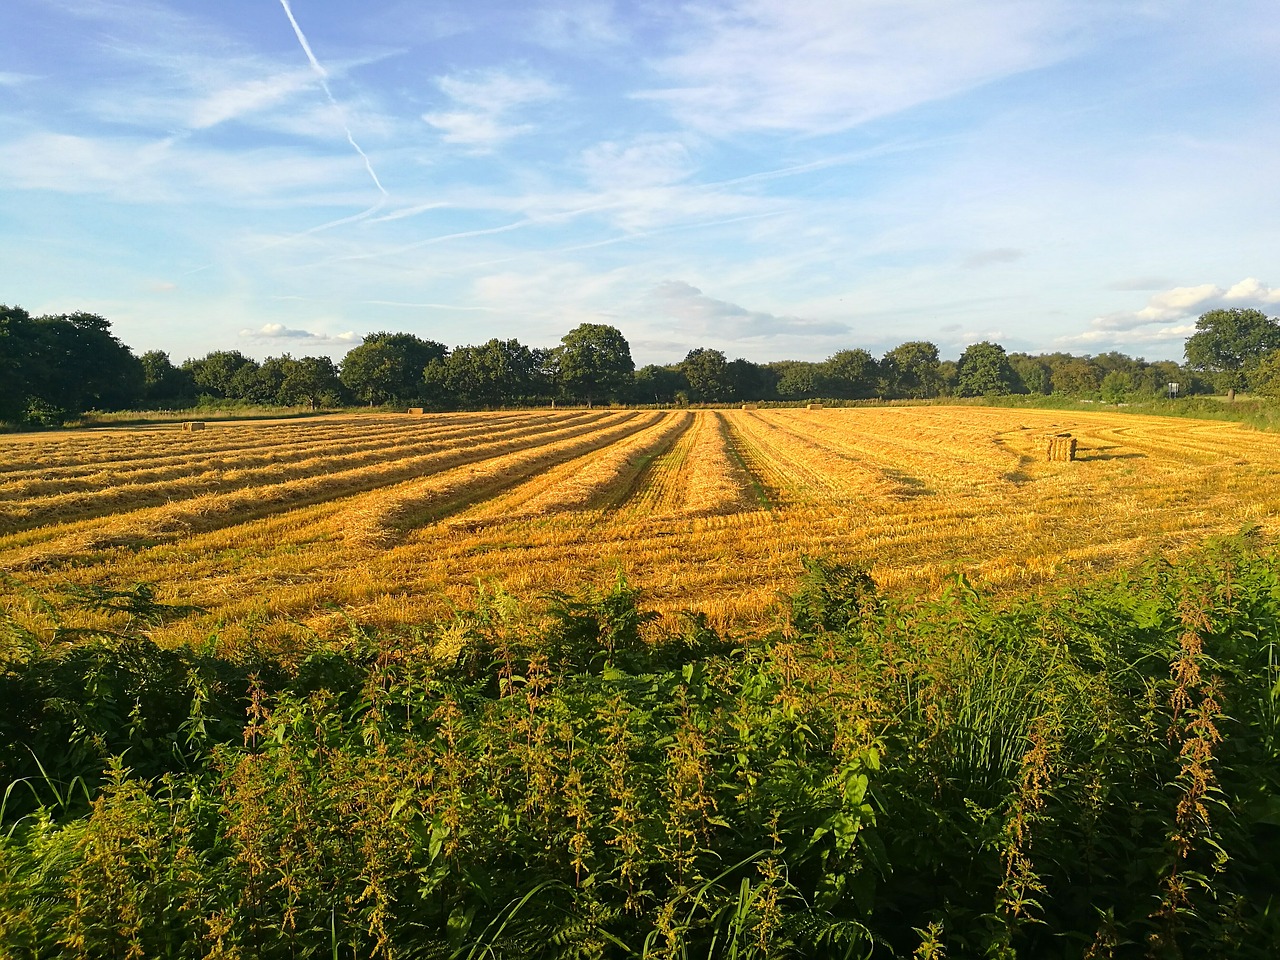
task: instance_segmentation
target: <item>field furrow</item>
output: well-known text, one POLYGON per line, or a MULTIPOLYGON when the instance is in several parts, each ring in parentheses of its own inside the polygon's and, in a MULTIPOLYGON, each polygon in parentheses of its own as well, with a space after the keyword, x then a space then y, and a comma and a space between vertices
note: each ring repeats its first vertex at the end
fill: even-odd
POLYGON ((831 447, 791 431, 762 414, 753 411, 729 412, 730 423, 749 455, 744 456, 747 466, 769 486, 780 491, 785 502, 865 501, 891 498, 899 487, 882 473, 831 447))
POLYGON ((687 430, 694 416, 687 413, 658 413, 647 418, 642 429, 628 438, 535 476, 515 490, 475 507, 460 519, 469 522, 492 518, 515 518, 548 516, 566 511, 610 509, 627 498, 638 475, 652 459, 662 456, 687 430))
MULTIPOLYGON (((395 442, 370 445, 360 444, 357 449, 316 457, 312 447, 305 445, 274 448, 268 456, 242 462, 218 458, 207 460, 197 457, 185 465, 187 470, 158 478, 141 479, 133 475, 97 475, 99 487, 23 498, 17 501, 0 502, 0 533, 14 532, 40 526, 111 515, 203 496, 213 496, 251 488, 268 487, 288 482, 391 465, 393 469, 422 468, 426 458, 464 446, 472 447, 550 430, 569 422, 592 422, 592 416, 584 415, 556 421, 538 417, 514 424, 507 422, 470 426, 460 430, 446 430, 408 439, 398 435, 395 442)), ((183 471, 181 465, 170 470, 183 471)))
POLYGON ((1280 536, 1280 445, 1274 436, 1231 424, 1142 417, 1107 410, 1071 412, 969 407, 674 412, 568 411, 428 416, 347 416, 277 424, 224 425, 191 435, 159 431, 103 431, 0 439, 0 541, 0 565, 39 593, 71 585, 157 583, 163 599, 206 609, 155 628, 161 643, 201 642, 215 631, 223 644, 304 645, 345 632, 350 618, 372 624, 414 623, 474 601, 477 584, 501 586, 520 598, 612 582, 620 570, 665 614, 697 609, 719 625, 771 622, 803 556, 825 555, 867 565, 882 589, 933 591, 955 572, 1010 590, 1127 563, 1156 549, 1177 553, 1208 537, 1255 525, 1267 536, 1280 536), (1062 431, 1077 437, 1080 457, 1075 462, 1046 462, 1046 438, 1062 431))
POLYGON ((597 450, 625 444, 636 433, 643 432, 661 418, 660 414, 647 415, 628 414, 602 428, 595 426, 563 432, 563 439, 530 447, 522 445, 510 454, 494 457, 468 467, 385 489, 361 498, 338 518, 347 542, 369 546, 385 547, 399 541, 412 529, 439 518, 449 508, 482 496, 489 497, 533 475, 597 450))
POLYGON ((481 460, 517 449, 535 447, 572 435, 593 431, 603 424, 627 417, 623 414, 598 413, 591 416, 571 416, 549 430, 515 431, 516 436, 489 442, 451 445, 437 452, 224 493, 198 496, 161 507, 147 508, 94 521, 40 528, 27 538, 21 534, 9 539, 14 547, 34 546, 8 550, 0 561, 0 568, 12 568, 67 560, 89 550, 142 544, 171 539, 334 498, 350 495, 481 460))

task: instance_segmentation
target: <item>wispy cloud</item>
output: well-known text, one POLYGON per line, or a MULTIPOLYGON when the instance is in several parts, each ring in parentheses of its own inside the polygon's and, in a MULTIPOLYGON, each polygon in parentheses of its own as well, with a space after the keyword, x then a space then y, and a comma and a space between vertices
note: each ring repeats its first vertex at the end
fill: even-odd
POLYGON ((977 269, 1000 264, 1016 262, 1025 256, 1025 252, 1021 250, 1012 248, 997 248, 975 252, 963 258, 960 263, 961 267, 967 269, 977 269))
POLYGON ((1045 65, 1063 57, 1068 49, 1065 5, 1057 3, 1020 4, 1003 0, 971 0, 942 4, 927 0, 857 0, 838 4, 823 0, 794 0, 785 5, 767 0, 735 0, 729 3, 698 2, 681 8, 681 20, 688 24, 679 51, 652 64, 668 83, 641 95, 664 105, 691 127, 715 134, 766 130, 813 133, 834 131, 964 91, 998 78, 1045 65))
POLYGON ((440 131, 444 141, 471 149, 476 152, 488 152, 507 140, 531 132, 534 128, 533 124, 510 121, 510 114, 535 104, 550 101, 563 95, 563 89, 532 73, 512 73, 496 69, 442 77, 436 81, 440 90, 449 97, 457 109, 425 113, 422 117, 428 124, 440 131))
POLYGON ((268 323, 257 329, 242 329, 239 335, 243 338, 255 340, 289 340, 331 343, 357 343, 361 338, 354 332, 347 332, 331 335, 312 332, 304 329, 291 328, 279 323, 268 323))
POLYGON ((708 296, 700 289, 684 281, 668 280, 657 285, 651 292, 652 303, 662 315, 681 324, 682 332, 697 333, 723 341, 777 337, 790 334, 833 335, 849 333, 850 327, 845 324, 812 320, 794 316, 780 316, 768 312, 748 309, 736 304, 708 296))

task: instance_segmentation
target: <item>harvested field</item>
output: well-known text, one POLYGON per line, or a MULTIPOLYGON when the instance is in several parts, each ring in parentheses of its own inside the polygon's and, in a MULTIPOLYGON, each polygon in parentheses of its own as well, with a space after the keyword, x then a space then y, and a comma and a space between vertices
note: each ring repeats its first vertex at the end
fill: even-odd
POLYGON ((722 625, 768 621, 805 555, 829 554, 866 564, 886 589, 935 591, 952 571, 1008 589, 1122 564, 1154 550, 1174 551, 1251 524, 1280 533, 1280 438, 1235 424, 1096 413, 933 407, 652 412, 602 411, 346 416, 267 424, 209 423, 204 431, 183 431, 181 425, 0 438, 0 569, 40 592, 66 585, 156 583, 162 599, 205 608, 155 629, 161 642, 199 641, 216 632, 221 643, 291 644, 346 631, 350 622, 410 623, 472 601, 477 587, 499 585, 519 597, 610 582, 620 569, 663 611, 700 610, 722 625), (1078 441, 1075 461, 1046 461, 1048 440, 1066 432, 1078 441))

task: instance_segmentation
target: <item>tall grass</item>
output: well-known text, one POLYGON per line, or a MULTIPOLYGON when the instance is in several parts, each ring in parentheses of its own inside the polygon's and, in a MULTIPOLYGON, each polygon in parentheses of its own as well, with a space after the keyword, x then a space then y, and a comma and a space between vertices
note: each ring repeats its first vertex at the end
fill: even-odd
POLYGON ((754 638, 721 636, 696 614, 661 635, 624 579, 606 593, 554 594, 533 610, 498 592, 443 620, 382 634, 355 626, 344 644, 303 650, 288 663, 263 653, 160 648, 145 637, 152 624, 181 610, 149 610, 146 591, 89 600, 115 604, 114 630, 72 635, 78 597, 51 600, 40 616, 6 620, 0 774, 6 784, 0 839, 0 942, 11 957, 302 957, 313 956, 532 957, 1192 956, 1269 957, 1280 938, 1277 794, 1280 789, 1280 556, 1239 537, 1174 565, 1161 559, 1096 584, 1029 597, 991 597, 958 578, 934 601, 885 597, 863 568, 809 561, 780 627, 754 638))

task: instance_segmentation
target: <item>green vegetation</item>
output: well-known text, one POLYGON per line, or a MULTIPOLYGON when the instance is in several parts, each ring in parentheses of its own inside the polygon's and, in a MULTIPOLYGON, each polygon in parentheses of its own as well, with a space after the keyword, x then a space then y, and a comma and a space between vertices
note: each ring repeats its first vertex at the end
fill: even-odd
POLYGON ((1280 321, 1255 310, 1216 310, 1203 314, 1186 346, 1187 365, 1134 358, 1115 352, 1091 355, 1012 353, 987 340, 969 346, 956 361, 940 360, 937 345, 926 341, 902 343, 877 360, 864 349, 843 349, 821 362, 782 360, 763 363, 728 358, 720 349, 695 348, 680 362, 635 369, 627 340, 615 326, 585 323, 568 332, 555 349, 531 348, 513 339, 453 348, 409 333, 371 332, 338 363, 326 357, 268 357, 261 363, 235 350, 218 350, 175 366, 165 352, 151 349, 139 358, 111 334, 109 321, 87 313, 33 318, 20 308, 0 305, 0 422, 22 427, 56 427, 92 412, 132 409, 171 410, 232 405, 315 409, 356 405, 420 406, 436 411, 598 403, 673 405, 812 400, 838 401, 1027 396, 1114 403, 1145 402, 1174 393, 1181 396, 1248 389, 1266 397, 1280 394, 1280 321))
POLYGON ((961 579, 932 601, 884 597, 860 568, 809 562, 784 625, 756 639, 720 637, 695 615, 675 634, 656 637, 634 591, 620 580, 607 594, 553 595, 535 612, 498 593, 446 620, 380 636, 354 626, 345 646, 292 651, 157 648, 147 631, 189 611, 158 605, 148 587, 38 597, 9 582, 4 600, 0 775, 6 783, 0 838, 0 939, 10 957, 572 957, 1151 956, 1270 957, 1280 937, 1280 799, 1280 556, 1242 537, 1175 564, 1161 560, 1094 586, 1027 599, 980 595, 961 579), (116 628, 87 633, 74 626, 78 608, 113 611, 116 628))

